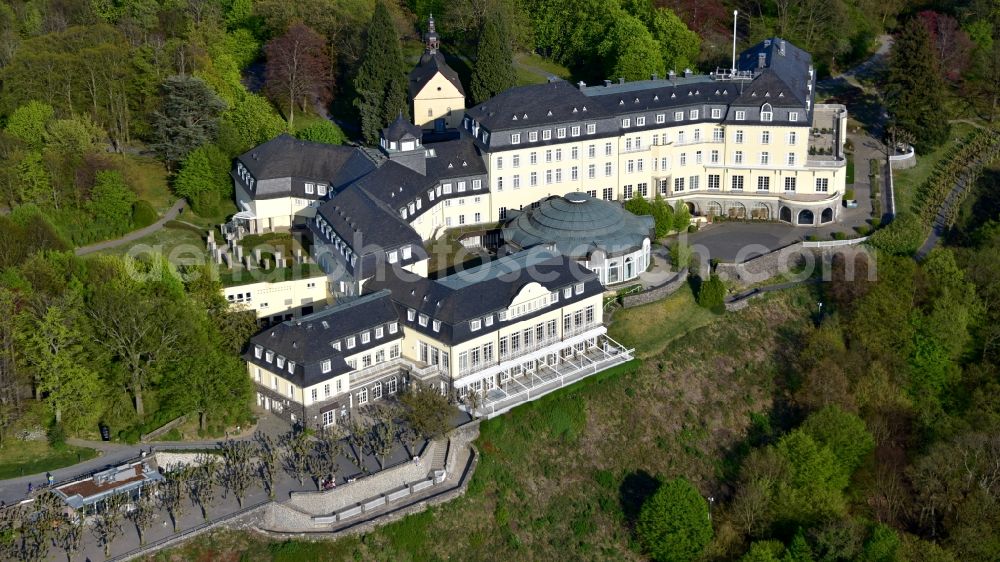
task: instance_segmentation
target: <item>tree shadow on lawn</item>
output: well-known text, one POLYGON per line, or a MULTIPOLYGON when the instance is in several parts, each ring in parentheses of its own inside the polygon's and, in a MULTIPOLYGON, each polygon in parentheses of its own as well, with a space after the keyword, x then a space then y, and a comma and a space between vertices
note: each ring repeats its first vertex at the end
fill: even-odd
POLYGON ((643 504, 661 485, 661 481, 644 470, 639 470, 634 472, 627 474, 619 488, 619 500, 627 522, 630 526, 634 526, 643 504))

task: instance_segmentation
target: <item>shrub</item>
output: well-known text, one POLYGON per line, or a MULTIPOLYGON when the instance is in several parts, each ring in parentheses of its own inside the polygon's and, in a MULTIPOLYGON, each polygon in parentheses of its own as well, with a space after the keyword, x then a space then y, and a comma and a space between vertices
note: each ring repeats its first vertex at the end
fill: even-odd
POLYGON ((871 231, 870 227, 866 225, 862 225, 854 227, 854 230, 861 236, 867 236, 871 231))
POLYGON ((912 255, 918 249, 926 234, 925 229, 918 218, 913 215, 904 215, 895 219, 888 227, 879 230, 868 240, 872 246, 891 254, 898 255, 912 255))
POLYGON ((687 232, 692 233, 697 232, 699 228, 700 227, 696 224, 690 224, 687 229, 687 232))
POLYGON ((832 238, 835 240, 846 240, 847 238, 847 234, 843 232, 837 231, 832 233, 832 238))
POLYGON ((132 213, 132 219, 133 227, 137 229, 146 227, 155 223, 158 219, 158 214, 149 202, 142 200, 138 200, 133 204, 132 213))
POLYGON ((697 559, 711 540, 713 534, 706 501, 692 484, 683 478, 678 478, 662 484, 659 489, 643 503, 636 526, 637 536, 645 551, 649 553, 653 559, 659 562, 685 561, 697 559))
POLYGON ((720 312, 724 311, 724 303, 726 288, 719 276, 715 274, 711 274, 709 280, 700 284, 697 297, 698 304, 703 307, 716 312, 720 312))
POLYGON ((64 449, 66 445, 66 435, 65 430, 62 424, 53 422, 48 429, 47 434, 47 439, 49 444, 53 449, 60 450, 64 449))

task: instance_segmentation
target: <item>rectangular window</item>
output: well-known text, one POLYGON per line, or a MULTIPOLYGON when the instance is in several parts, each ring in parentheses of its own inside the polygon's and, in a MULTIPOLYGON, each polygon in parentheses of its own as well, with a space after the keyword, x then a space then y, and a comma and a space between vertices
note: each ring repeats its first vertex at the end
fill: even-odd
POLYGON ((530 174, 530 178, 529 182, 531 186, 536 186, 538 182, 537 172, 531 172, 530 174))
POLYGON ((595 134, 596 132, 596 124, 587 124, 587 134, 595 134))
POLYGON ((689 190, 696 190, 700 188, 700 176, 689 176, 689 190))
POLYGON ((744 131, 742 130, 736 130, 735 133, 735 138, 734 142, 737 144, 743 144, 744 140, 744 131))
POLYGON ((731 189, 734 191, 743 191, 744 185, 744 176, 740 175, 734 175, 731 179, 731 189))
POLYGON ((473 331, 477 331, 481 329, 481 320, 477 319, 470 321, 470 330, 473 331))
POLYGON ((687 154, 685 153, 681 153, 680 156, 679 161, 679 165, 681 166, 685 166, 687 162, 687 154))
POLYGON ((514 168, 518 168, 520 164, 520 156, 518 155, 513 155, 512 158, 512 164, 514 168))
POLYGON ((632 198, 633 196, 633 186, 630 184, 623 186, 623 195, 624 199, 628 200, 632 198))
POLYGON ((714 119, 718 119, 722 117, 722 110, 719 108, 712 108, 711 111, 711 117, 714 119))
POLYGON ((607 156, 611 156, 612 154, 612 143, 610 142, 606 142, 605 145, 605 155, 607 156))
POLYGON ((578 179, 578 167, 576 166, 572 166, 571 169, 571 180, 573 181, 577 181, 578 179))
POLYGON ((324 397, 329 397, 331 393, 330 383, 329 385, 328 383, 324 385, 324 397))
POLYGON ((579 148, 575 146, 571 148, 571 159, 576 160, 579 158, 579 148))
POLYGON ((815 188, 817 192, 824 192, 822 193, 828 192, 829 182, 829 178, 816 178, 815 188))
POLYGON ((551 138, 551 130, 543 130, 542 133, 542 139, 545 140, 550 140, 551 138))
POLYGON ((367 332, 362 333, 361 338, 361 342, 362 344, 366 344, 370 342, 370 332, 365 331, 367 332))
POLYGON ((682 111, 676 111, 674 114, 674 120, 677 121, 683 121, 684 117, 684 112, 682 111))
POLYGON ((506 207, 500 207, 498 211, 498 216, 500 220, 502 220, 506 219, 507 211, 506 207))
POLYGON ((698 164, 702 164, 703 162, 703 154, 701 150, 697 150, 695 154, 696 162, 698 164))
POLYGON ((511 144, 520 144, 521 140, 521 136, 520 133, 514 133, 512 134, 511 135, 511 144))
POLYGON ((796 177, 784 177, 784 190, 787 192, 794 192, 796 189, 796 177))
POLYGON ((707 186, 709 190, 719 190, 721 185, 721 176, 717 174, 709 174, 708 177, 708 181, 707 186))
POLYGON ((685 181, 683 177, 674 178, 674 192, 684 192, 684 185, 685 181))
POLYGON ((613 199, 613 188, 604 188, 602 194, 602 198, 605 200, 609 201, 613 199))
POLYGON ((769 144, 770 142, 771 136, 770 131, 766 130, 761 132, 761 143, 764 144, 769 144))
POLYGON ((769 157, 769 152, 765 151, 760 153, 760 164, 763 165, 768 165, 770 160, 769 157))
POLYGON ((503 158, 502 156, 498 156, 496 160, 496 169, 498 170, 502 170, 503 168, 503 158))
POLYGON ((474 179, 472 182, 472 186, 474 190, 481 189, 482 185, 482 180, 478 179, 474 179))
POLYGON ((657 114, 655 118, 655 120, 656 124, 661 124, 665 123, 665 114, 657 114))
POLYGON ((735 111, 735 120, 738 121, 742 121, 746 119, 746 112, 741 110, 737 110, 739 111, 735 111))
POLYGON ((760 176, 758 178, 757 191, 763 192, 769 191, 770 177, 766 176, 760 176))
POLYGON ((631 126, 631 122, 630 118, 623 118, 621 124, 622 122, 622 128, 627 128, 631 126))
POLYGON ((555 161, 559 163, 562 159, 562 149, 556 149, 555 152, 555 161))
POLYGON ((713 128, 713 142, 724 142, 724 130, 720 128, 713 128))
POLYGON ((552 170, 551 169, 545 171, 545 183, 547 184, 551 184, 552 182, 552 170))
POLYGON ((312 402, 316 402, 318 399, 318 389, 314 388, 312 389, 311 390, 310 397, 312 402))
POLYGON ((538 139, 538 135, 537 131, 532 131, 528 133, 528 136, 529 142, 537 142, 538 139))
POLYGON ((799 116, 798 112, 792 111, 793 112, 789 112, 789 121, 793 122, 797 122, 798 120, 798 116, 799 116))
POLYGON ((786 164, 789 166, 794 166, 796 161, 796 157, 795 153, 791 152, 788 152, 786 160, 786 164))
POLYGON ((384 335, 384 328, 380 326, 375 329, 375 338, 377 339, 381 339, 384 335))
POLYGON ((332 361, 328 359, 327 360, 323 360, 321 364, 321 369, 322 373, 327 373, 331 371, 332 369, 332 361))
POLYGON ((520 176, 516 173, 513 177, 513 188, 516 189, 520 188, 520 176))
POLYGON ((561 183, 562 181, 562 169, 558 167, 555 171, 555 179, 556 183, 561 183))
POLYGON ((588 178, 593 180, 596 176, 596 166, 593 164, 589 164, 588 167, 588 178))
POLYGON ((317 184, 317 194, 320 196, 325 196, 327 192, 327 186, 324 184, 317 184))
POLYGON ((689 117, 691 120, 695 120, 699 119, 699 115, 700 113, 698 109, 693 109, 689 111, 689 117))
POLYGON ((710 153, 710 163, 715 164, 719 163, 720 159, 720 154, 719 150, 712 150, 710 153))
POLYGON ((744 153, 741 151, 736 151, 734 154, 734 164, 743 164, 744 158, 744 153))
POLYGON ((605 163, 605 175, 607 176, 611 176, 612 174, 612 165, 610 162, 606 162, 608 163, 605 163))
POLYGON ((637 117, 636 120, 636 126, 644 126, 645 124, 645 117, 637 117))
POLYGON ((547 163, 551 163, 552 161, 552 150, 546 150, 545 153, 545 162, 547 163))
POLYGON ((593 144, 589 145, 588 146, 588 158, 595 158, 596 154, 596 146, 593 144))
POLYGON ((389 334, 393 334, 397 333, 398 329, 398 323, 396 322, 392 322, 389 326, 389 334))
POLYGON ((533 165, 537 164, 537 152, 532 151, 529 156, 530 164, 533 165))
POLYGON ((349 349, 353 349, 356 345, 356 338, 353 336, 347 338, 347 340, 346 347, 349 349))
POLYGON ((566 128, 562 127, 557 129, 557 138, 562 139, 566 137, 566 128))
POLYGON ((787 144, 792 145, 796 145, 797 141, 797 134, 795 131, 791 131, 787 133, 787 144))
POLYGON ((314 184, 312 183, 305 183, 304 185, 305 189, 305 193, 310 195, 314 193, 314 184))

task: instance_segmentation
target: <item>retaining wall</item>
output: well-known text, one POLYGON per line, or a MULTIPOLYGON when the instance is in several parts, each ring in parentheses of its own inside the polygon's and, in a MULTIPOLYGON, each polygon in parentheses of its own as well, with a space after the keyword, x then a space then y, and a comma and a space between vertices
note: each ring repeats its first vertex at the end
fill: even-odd
POLYGON ((665 298, 683 286, 687 280, 688 274, 687 268, 676 274, 672 279, 663 285, 643 292, 622 297, 622 303, 624 308, 629 308, 654 302, 665 298))

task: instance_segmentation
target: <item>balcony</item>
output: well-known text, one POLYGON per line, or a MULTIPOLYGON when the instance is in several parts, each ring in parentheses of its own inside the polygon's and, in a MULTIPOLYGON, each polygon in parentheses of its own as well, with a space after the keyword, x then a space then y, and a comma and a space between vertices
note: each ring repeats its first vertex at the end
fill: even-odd
POLYGON ((583 324, 579 326, 572 327, 568 330, 564 330, 563 338, 569 338, 588 331, 594 329, 602 324, 597 322, 593 321, 592 322, 583 324))

